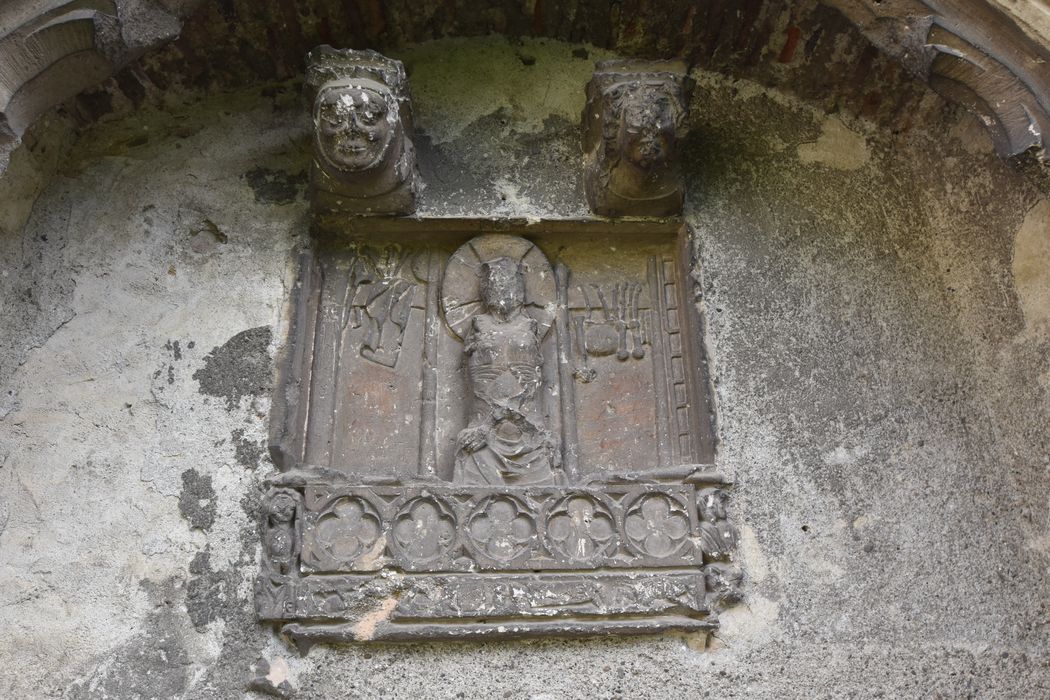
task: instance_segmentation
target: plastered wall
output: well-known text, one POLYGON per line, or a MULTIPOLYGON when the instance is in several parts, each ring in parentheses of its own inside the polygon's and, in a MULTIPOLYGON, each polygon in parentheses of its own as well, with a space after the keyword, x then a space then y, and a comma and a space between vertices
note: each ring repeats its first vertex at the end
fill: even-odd
MULTIPOLYGON (((900 134, 808 106, 748 82, 697 72, 687 164, 687 220, 694 231, 719 420, 719 466, 735 480, 730 513, 741 533, 746 603, 723 615, 723 629, 710 641, 673 635, 631 639, 319 648, 302 659, 254 619, 250 592, 257 558, 256 501, 271 466, 264 450, 269 394, 298 247, 306 242, 307 119, 295 84, 270 84, 234 93, 170 94, 164 103, 109 118, 75 139, 60 123, 40 125, 0 183, 0 619, 0 696, 31 698, 246 698, 256 658, 267 658, 273 681, 289 680, 299 698, 396 697, 1038 697, 1048 693, 1050 406, 1049 206, 1037 188, 1000 160, 975 120, 929 96, 932 118, 900 134)), ((593 61, 607 54, 580 45, 479 39, 438 42, 403 51, 415 99, 425 215, 575 216, 583 212, 577 119, 593 61)))

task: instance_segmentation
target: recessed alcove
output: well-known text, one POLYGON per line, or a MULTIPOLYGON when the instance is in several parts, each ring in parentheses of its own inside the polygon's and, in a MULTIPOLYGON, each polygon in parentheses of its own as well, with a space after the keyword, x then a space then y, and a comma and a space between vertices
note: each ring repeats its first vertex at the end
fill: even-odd
MULTIPOLYGON (((697 69, 685 155, 684 253, 702 327, 718 421, 715 464, 733 484, 730 517, 739 530, 745 602, 720 613, 718 635, 669 633, 628 639, 320 646, 303 659, 255 615, 250 588, 259 568, 259 495, 277 471, 265 456, 274 371, 290 327, 302 256, 315 250, 305 192, 310 153, 306 113, 297 81, 229 86, 220 68, 188 71, 203 87, 171 87, 161 104, 131 108, 111 84, 117 110, 69 131, 69 115, 58 111, 33 129, 4 179, 0 425, 1 590, 11 634, 0 650, 10 669, 0 684, 11 696, 53 695, 234 696, 258 680, 250 669, 262 655, 272 678, 296 686, 299 697, 329 697, 334 693, 395 696, 412 687, 434 695, 630 695, 748 691, 758 698, 813 693, 964 694, 1023 696, 1046 679, 1032 660, 1046 641, 1038 613, 1046 583, 1047 336, 1043 282, 1030 272, 1045 261, 1046 186, 1000 159, 980 123, 876 56, 877 75, 835 70, 772 65, 782 46, 770 39, 772 58, 752 70, 741 52, 726 58, 731 75, 697 69), (885 99, 871 107, 873 80, 885 99)), ((426 188, 409 228, 428 218, 507 222, 557 260, 560 235, 533 233, 552 220, 578 221, 586 215, 576 123, 587 75, 603 51, 581 44, 486 37, 407 45, 389 53, 410 65, 426 188), (519 69, 512 81, 471 64, 519 69), (552 93, 522 87, 550 80, 552 93)), ((827 23, 852 67, 873 49, 839 17, 827 23)), ((448 255, 477 231, 462 229, 441 244, 448 255)), ((204 43, 191 28, 181 47, 204 43)))

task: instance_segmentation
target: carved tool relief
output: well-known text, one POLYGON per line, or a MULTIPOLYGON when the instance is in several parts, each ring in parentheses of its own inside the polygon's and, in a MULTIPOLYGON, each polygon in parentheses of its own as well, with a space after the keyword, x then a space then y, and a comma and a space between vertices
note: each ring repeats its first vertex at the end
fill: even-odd
POLYGON ((613 357, 622 362, 632 358, 636 360, 644 358, 646 353, 645 346, 649 345, 650 323, 648 319, 648 309, 640 309, 639 303, 645 287, 639 283, 624 282, 607 285, 592 284, 576 288, 578 296, 583 299, 583 308, 574 310, 571 316, 573 345, 577 364, 573 374, 581 382, 591 382, 597 377, 597 371, 590 366, 589 357, 613 357))

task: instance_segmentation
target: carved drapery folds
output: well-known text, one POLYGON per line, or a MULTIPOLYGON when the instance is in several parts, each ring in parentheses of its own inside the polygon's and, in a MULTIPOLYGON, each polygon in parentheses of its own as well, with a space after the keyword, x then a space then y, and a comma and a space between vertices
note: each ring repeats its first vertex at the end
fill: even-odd
POLYGON ((583 115, 583 147, 585 155, 584 186, 589 205, 595 213, 607 216, 672 216, 681 213, 683 193, 677 166, 678 142, 684 134, 684 122, 691 86, 683 63, 675 61, 644 62, 629 60, 600 61, 587 88, 587 100, 583 115))
POLYGON ((420 184, 412 139, 412 113, 407 78, 402 63, 369 50, 339 50, 324 44, 309 53, 306 83, 308 95, 312 101, 312 117, 314 128, 314 155, 312 171, 312 202, 317 215, 406 214, 413 212, 420 184))
POLYGON ((476 238, 463 245, 452 257, 446 272, 442 303, 447 324, 463 339, 470 408, 469 424, 458 434, 454 481, 469 484, 547 485, 564 482, 559 451, 540 408, 543 383, 541 342, 553 323, 554 277, 549 261, 536 246, 520 238, 494 235, 476 238))

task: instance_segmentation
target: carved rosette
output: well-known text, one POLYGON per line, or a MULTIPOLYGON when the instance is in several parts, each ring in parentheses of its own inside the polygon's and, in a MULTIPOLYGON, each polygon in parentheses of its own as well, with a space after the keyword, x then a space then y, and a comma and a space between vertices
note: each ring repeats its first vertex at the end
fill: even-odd
POLYGON ((656 558, 661 558, 673 555, 692 546, 686 541, 690 531, 688 510, 682 502, 666 494, 646 494, 633 502, 628 509, 624 521, 624 530, 632 549, 641 555, 656 558))
POLYGON ((465 531, 472 549, 481 561, 488 560, 498 564, 506 564, 530 553, 533 549, 536 532, 536 523, 531 510, 520 500, 512 496, 500 494, 487 497, 477 504, 468 517, 465 531))
POLYGON ((447 554, 455 539, 455 517, 448 505, 443 500, 427 495, 423 495, 409 500, 402 505, 394 519, 391 541, 395 554, 401 557, 407 568, 426 564, 447 554))
POLYGON ((596 495, 584 493, 573 493, 564 498, 552 508, 547 520, 546 531, 548 546, 555 555, 582 564, 588 564, 614 553, 620 542, 617 525, 611 509, 596 495))
POLYGON ((359 496, 341 496, 328 503, 320 513, 310 513, 303 545, 303 571, 311 573, 344 570, 355 567, 369 568, 363 558, 373 552, 380 534, 380 518, 374 506, 367 500, 359 496))

